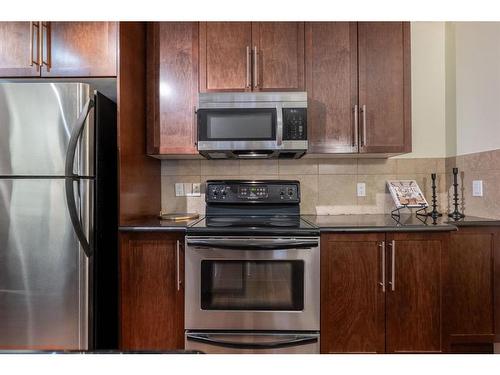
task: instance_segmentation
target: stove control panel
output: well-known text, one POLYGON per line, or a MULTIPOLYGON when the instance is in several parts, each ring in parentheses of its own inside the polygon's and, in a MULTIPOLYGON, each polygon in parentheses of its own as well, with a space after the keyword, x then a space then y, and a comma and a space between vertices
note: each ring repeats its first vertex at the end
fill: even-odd
POLYGON ((207 181, 206 196, 206 202, 211 203, 231 203, 238 204, 263 202, 261 203, 300 203, 300 183, 297 181, 250 181, 230 180, 228 181, 207 181))

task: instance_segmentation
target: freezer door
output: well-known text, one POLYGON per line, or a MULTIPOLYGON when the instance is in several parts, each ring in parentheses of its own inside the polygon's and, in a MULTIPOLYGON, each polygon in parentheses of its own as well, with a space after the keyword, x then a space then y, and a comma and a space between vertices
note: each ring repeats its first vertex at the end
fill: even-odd
MULTIPOLYGON (((80 83, 0 83, 0 176, 65 176, 66 154, 73 129, 77 124, 77 120, 85 104, 93 94, 89 85, 80 83)), ((85 176, 94 176, 94 122, 92 110, 79 140, 74 167, 75 174, 85 176)))
MULTIPOLYGON (((89 314, 89 260, 82 251, 69 217, 65 195, 65 179, 5 179, 0 179, 0 349, 45 349, 49 350, 84 349, 88 348, 89 314)), ((77 206, 87 235, 91 235, 91 227, 87 218, 92 214, 85 200, 92 195, 92 180, 83 181, 80 189, 75 189, 77 206)))

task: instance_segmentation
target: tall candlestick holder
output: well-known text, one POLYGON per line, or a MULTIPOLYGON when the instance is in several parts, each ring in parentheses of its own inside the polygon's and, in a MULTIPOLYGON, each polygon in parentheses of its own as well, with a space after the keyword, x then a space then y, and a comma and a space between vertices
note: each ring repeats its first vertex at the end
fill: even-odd
POLYGON ((432 208, 433 208, 431 212, 430 212, 426 214, 434 219, 436 219, 442 216, 442 213, 438 212, 437 208, 437 204, 436 183, 436 173, 432 173, 431 175, 432 185, 432 208))
POLYGON ((465 215, 459 211, 458 196, 458 168, 453 168, 453 189, 454 187, 453 199, 454 211, 448 214, 449 217, 455 220, 459 220, 465 217, 465 215))

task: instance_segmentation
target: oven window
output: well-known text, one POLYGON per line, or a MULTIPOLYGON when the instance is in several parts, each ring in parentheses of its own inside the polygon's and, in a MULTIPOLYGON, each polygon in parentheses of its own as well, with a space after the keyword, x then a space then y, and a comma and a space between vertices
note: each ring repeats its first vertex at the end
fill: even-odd
POLYGON ((206 141, 264 140, 274 140, 276 137, 276 111, 274 108, 268 109, 256 108, 258 109, 202 109, 198 110, 200 133, 200 139, 206 141))
POLYGON ((304 262, 300 260, 286 261, 259 261, 202 260, 201 265, 201 309, 206 310, 262 310, 285 311, 301 311, 304 307, 304 262))

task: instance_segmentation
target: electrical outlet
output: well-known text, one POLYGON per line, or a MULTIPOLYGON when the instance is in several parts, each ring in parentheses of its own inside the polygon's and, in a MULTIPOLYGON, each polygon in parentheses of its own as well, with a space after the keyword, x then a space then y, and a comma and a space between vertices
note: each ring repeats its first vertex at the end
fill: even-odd
POLYGON ((179 197, 184 196, 184 184, 182 183, 175 183, 175 193, 176 197, 179 197))
POLYGON ((191 196, 192 194, 192 184, 190 183, 185 183, 183 184, 184 186, 184 196, 191 196))
POLYGON ((366 195, 366 184, 364 183, 357 183, 357 196, 360 197, 365 197, 366 195))
POLYGON ((472 183, 472 189, 473 187, 472 195, 476 197, 482 197, 483 195, 483 181, 481 180, 474 180, 472 183))

